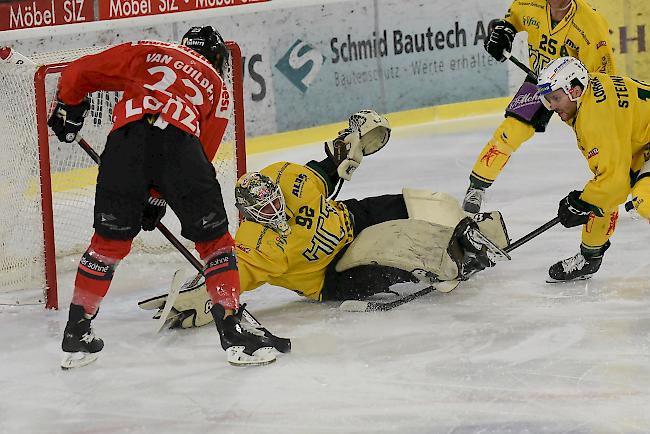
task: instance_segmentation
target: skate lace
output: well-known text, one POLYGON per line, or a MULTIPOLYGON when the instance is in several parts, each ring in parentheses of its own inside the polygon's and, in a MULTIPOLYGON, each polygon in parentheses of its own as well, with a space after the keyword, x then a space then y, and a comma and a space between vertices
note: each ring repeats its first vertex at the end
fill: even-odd
POLYGON ((261 330, 255 327, 246 321, 244 320, 239 323, 239 325, 242 331, 256 336, 264 336, 264 332, 261 330))
POLYGON ((484 194, 484 190, 475 188, 470 188, 467 192, 464 200, 469 203, 476 204, 474 205, 480 206, 483 200, 484 194))
MULTIPOLYGON (((264 336, 264 332, 258 328, 247 319, 243 317, 243 313, 246 305, 247 304, 243 303, 238 310, 235 315, 237 317, 239 325, 242 331, 258 336, 264 336)), ((256 321, 253 316, 249 314, 252 318, 256 321)))
POLYGON ((578 270, 580 270, 586 265, 586 259, 580 252, 572 257, 566 259, 562 261, 562 264, 564 272, 567 273, 578 270))
POLYGON ((95 335, 92 329, 90 329, 90 330, 82 335, 80 339, 81 341, 86 343, 90 343, 95 339, 95 335))

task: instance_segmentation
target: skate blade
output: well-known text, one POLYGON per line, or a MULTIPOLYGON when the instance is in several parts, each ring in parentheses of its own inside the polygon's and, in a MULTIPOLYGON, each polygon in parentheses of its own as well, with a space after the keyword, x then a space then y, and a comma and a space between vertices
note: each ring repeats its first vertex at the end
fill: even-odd
POLYGON ((257 350, 251 355, 244 353, 245 346, 234 346, 228 348, 226 351, 227 355, 227 359, 230 364, 234 366, 263 366, 275 362, 276 358, 273 347, 262 347, 257 350))
POLYGON ((589 274, 572 279, 568 280, 557 280, 550 277, 546 279, 546 283, 556 284, 557 283, 565 283, 578 282, 578 281, 590 279, 593 275, 594 274, 589 274))
POLYGON ((61 363, 61 369, 66 370, 82 367, 87 365, 97 360, 99 354, 95 353, 76 352, 74 353, 65 353, 64 357, 61 363))

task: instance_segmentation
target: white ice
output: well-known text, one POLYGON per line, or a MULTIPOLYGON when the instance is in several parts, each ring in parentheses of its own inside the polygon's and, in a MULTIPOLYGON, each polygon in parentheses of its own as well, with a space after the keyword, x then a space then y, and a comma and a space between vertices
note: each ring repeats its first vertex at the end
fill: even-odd
MULTIPOLYGON (((40 306, 0 307, 0 433, 379 433, 650 433, 650 262, 647 249, 650 226, 623 213, 602 267, 592 280, 569 284, 546 284, 548 266, 577 252, 581 231, 557 226, 513 252, 511 261, 479 274, 449 294, 434 293, 387 313, 352 313, 340 311, 337 303, 316 304, 280 288, 264 287, 243 296, 251 311, 273 332, 293 339, 293 352, 264 367, 238 368, 227 365, 213 325, 199 329, 154 333, 155 321, 135 303, 165 291, 178 262, 144 265, 128 258, 120 268, 94 326, 107 345, 95 364, 67 373, 59 370, 61 334, 67 317, 73 274, 60 276, 61 311, 46 311, 40 306)), ((340 198, 396 193, 404 186, 444 191, 462 199, 475 157, 500 121, 500 115, 397 129, 385 150, 365 159, 352 181, 344 185, 340 198)), ((554 217, 559 199, 572 189, 580 189, 590 176, 569 128, 555 120, 547 131, 522 146, 487 195, 486 208, 502 210, 512 239, 517 239, 554 217)), ((249 158, 251 170, 281 159, 302 163, 323 156, 320 144, 249 158)))

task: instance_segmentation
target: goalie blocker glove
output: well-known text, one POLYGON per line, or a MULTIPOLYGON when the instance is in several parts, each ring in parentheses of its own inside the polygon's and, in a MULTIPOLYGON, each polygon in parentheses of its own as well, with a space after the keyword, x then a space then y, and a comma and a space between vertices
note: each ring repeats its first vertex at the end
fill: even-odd
POLYGON ((514 26, 505 20, 497 20, 491 30, 488 37, 485 41, 484 46, 485 50, 493 57, 500 62, 504 62, 506 59, 503 53, 504 51, 511 52, 512 48, 512 44, 517 32, 514 26))
POLYGON ((83 126, 84 120, 90 108, 90 102, 86 97, 79 105, 68 105, 58 100, 52 113, 48 121, 48 125, 52 130, 61 142, 71 143, 75 141, 77 135, 83 126))
POLYGON ((358 133, 352 132, 347 129, 339 133, 338 137, 332 141, 325 142, 325 150, 327 155, 334 163, 337 168, 337 173, 339 177, 347 181, 351 180, 352 175, 361 163, 363 155, 360 150, 358 133))

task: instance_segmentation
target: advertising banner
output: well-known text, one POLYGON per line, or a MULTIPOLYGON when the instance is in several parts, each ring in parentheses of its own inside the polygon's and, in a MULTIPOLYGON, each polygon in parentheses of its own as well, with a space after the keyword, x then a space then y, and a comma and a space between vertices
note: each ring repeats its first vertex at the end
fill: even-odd
MULTIPOLYGON (((252 137, 343 121, 352 113, 365 107, 386 113, 443 104, 511 95, 509 63, 498 63, 488 56, 483 47, 489 21, 503 16, 509 5, 509 0, 467 0, 462 3, 439 0, 354 0, 284 6, 282 1, 271 2, 278 7, 243 12, 243 8, 236 14, 169 14, 170 21, 150 23, 146 17, 120 22, 119 31, 103 28, 96 30, 20 40, 14 47, 23 54, 112 44, 143 39, 178 41, 190 26, 213 24, 226 39, 236 41, 242 48, 247 135, 252 137)), ((153 11, 159 0, 150 0, 145 9, 153 11)), ((522 79, 521 74, 517 68, 517 87, 522 79)), ((101 0, 101 4, 110 6, 110 1, 101 0)))
POLYGON ((623 0, 619 1, 603 0, 591 0, 591 4, 601 12, 609 22, 617 64, 620 73, 644 80, 650 80, 650 3, 646 0, 623 0))
POLYGON ((16 1, 9 3, 0 3, 0 31, 11 30, 87 22, 94 20, 94 13, 93 0, 31 0, 27 1, 16 1))
POLYGON ((192 11, 250 4, 267 2, 271 0, 99 0, 99 20, 106 20, 171 13, 192 11))
POLYGON ((434 105, 503 96, 508 93, 507 66, 494 60, 482 49, 489 21, 502 16, 508 6, 476 0, 463 1, 462 8, 453 2, 441 1, 367 0, 354 2, 342 11, 339 3, 293 8, 268 19, 266 23, 282 22, 283 26, 267 26, 273 69, 273 84, 276 106, 276 121, 279 132, 337 121, 362 108, 370 107, 382 112, 391 112, 434 105))

